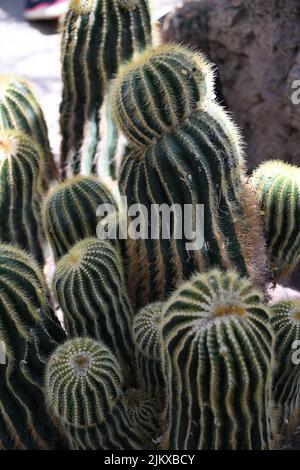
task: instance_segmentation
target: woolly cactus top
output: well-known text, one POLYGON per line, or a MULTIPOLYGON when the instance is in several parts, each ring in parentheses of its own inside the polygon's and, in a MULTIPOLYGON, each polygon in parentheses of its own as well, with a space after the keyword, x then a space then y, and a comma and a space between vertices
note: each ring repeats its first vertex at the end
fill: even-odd
POLYGON ((189 117, 194 110, 204 105, 205 101, 213 97, 214 80, 212 66, 203 55, 178 45, 169 45, 156 48, 150 48, 138 56, 131 62, 121 67, 112 89, 112 105, 115 120, 120 129, 131 142, 139 146, 149 144, 172 128, 176 127, 183 120, 189 117))

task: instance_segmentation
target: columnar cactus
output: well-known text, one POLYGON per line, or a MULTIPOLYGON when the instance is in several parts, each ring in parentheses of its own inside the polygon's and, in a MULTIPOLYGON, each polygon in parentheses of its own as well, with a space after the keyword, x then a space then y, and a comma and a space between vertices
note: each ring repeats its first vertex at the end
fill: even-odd
POLYGON ((0 448, 34 449, 38 448, 43 449, 68 448, 68 441, 63 432, 46 413, 43 390, 43 376, 47 359, 57 345, 64 340, 65 335, 63 330, 48 306, 46 289, 43 277, 32 258, 23 251, 1 243, 0 248, 0 342, 5 345, 5 364, 0 364, 0 448))
POLYGON ((43 192, 43 183, 45 172, 45 162, 43 150, 28 137, 17 131, 5 130, 0 132, 0 240, 4 242, 12 242, 25 249, 31 252, 39 263, 43 263, 43 255, 42 244, 43 238, 41 230, 40 217, 40 205, 43 192))
POLYGON ((152 397, 156 397, 163 403, 166 385, 163 357, 163 353, 161 331, 161 322, 164 303, 158 302, 146 306, 139 311, 135 316, 132 329, 133 339, 135 347, 137 360, 139 382, 142 388, 152 397))
POLYGON ((45 173, 45 183, 47 187, 49 180, 57 178, 57 170, 50 147, 47 127, 42 110, 39 104, 30 84, 25 80, 19 77, 13 76, 0 76, 0 130, 10 129, 13 130, 18 130, 31 137, 39 144, 42 149, 47 170, 45 173))
POLYGON ((164 309, 164 317, 162 323, 162 333, 165 351, 168 385, 169 408, 167 413, 168 427, 164 440, 164 448, 175 449, 266 449, 270 446, 271 432, 271 424, 269 420, 270 394, 270 373, 272 338, 268 311, 262 303, 264 295, 253 289, 249 280, 241 278, 234 272, 223 273, 217 269, 204 274, 197 274, 188 282, 183 284, 171 297, 164 309))
POLYGON ((54 415, 59 418, 73 438, 74 448, 83 449, 111 450, 116 449, 142 449, 143 445, 138 433, 129 421, 124 407, 121 401, 122 395, 123 378, 119 362, 106 345, 88 338, 77 338, 66 342, 56 350, 49 360, 47 367, 45 386, 46 400, 49 408, 54 415))
MULTIPOLYGON (((88 0, 84 1, 72 0, 66 17, 63 31, 61 56, 62 64, 62 74, 64 86, 60 120, 62 136, 61 162, 62 172, 64 177, 70 170, 72 174, 96 172, 98 167, 101 174, 114 176, 114 162, 110 160, 114 152, 114 145, 111 153, 105 162, 99 155, 100 129, 100 110, 110 81, 116 73, 121 62, 130 59, 133 54, 151 43, 151 27, 148 0, 88 0)), ((107 122, 107 127, 112 124, 107 122)))
POLYGON ((76 176, 54 187, 48 194, 43 206, 43 224, 45 232, 50 242, 54 255, 57 260, 68 252, 71 247, 77 242, 89 236, 96 236, 97 222, 97 208, 105 203, 110 207, 116 207, 116 203, 108 187, 95 177, 76 176))
MULTIPOLYGON (((157 235, 165 228, 170 232, 170 237, 150 236, 136 241, 137 263, 137 277, 141 279, 136 288, 136 297, 131 300, 138 308, 152 301, 162 301, 174 288, 194 271, 203 271, 212 266, 219 266, 225 269, 233 267, 242 275, 249 275, 256 286, 264 287, 266 279, 266 255, 257 197, 245 178, 243 154, 239 132, 223 109, 213 99, 213 79, 211 67, 203 56, 180 46, 171 45, 148 50, 135 60, 122 68, 115 81, 112 94, 112 103, 115 122, 130 142, 121 164, 119 183, 121 194, 128 197, 128 205, 141 204, 157 218, 157 235), (163 205, 179 210, 172 222, 166 222, 160 215, 163 205), (199 236, 203 222, 198 212, 199 225, 196 229, 197 205, 204 205, 204 241, 199 236), (192 222, 198 236, 193 248, 186 246, 192 239, 186 232, 192 222)), ((156 227, 152 222, 151 230, 156 227)))
POLYGON ((300 261, 300 234, 299 230, 300 212, 300 168, 288 164, 280 161, 269 161, 259 166, 252 177, 252 181, 260 200, 265 235, 267 242, 267 247, 271 261, 271 267, 275 282, 289 275, 300 261))
POLYGON ((134 355, 131 337, 131 326, 133 314, 126 291, 122 261, 118 252, 108 240, 99 240, 95 238, 88 238, 78 243, 59 261, 53 281, 54 292, 64 315, 64 323, 69 337, 80 336, 89 336, 102 341, 111 349, 124 366, 129 367, 134 355))
POLYGON ((296 300, 285 300, 271 306, 271 323, 274 333, 274 349, 273 354, 274 358, 273 377, 273 385, 272 383, 274 403, 278 416, 278 426, 281 431, 285 427, 291 427, 296 424, 300 414, 300 365, 296 353, 300 348, 300 302, 296 300))

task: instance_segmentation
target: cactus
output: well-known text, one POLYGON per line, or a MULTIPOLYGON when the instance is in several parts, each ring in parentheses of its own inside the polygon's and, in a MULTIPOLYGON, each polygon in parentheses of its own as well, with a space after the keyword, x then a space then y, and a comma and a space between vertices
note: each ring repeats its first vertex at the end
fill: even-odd
POLYGON ((126 292, 123 269, 122 260, 118 252, 109 241, 92 238, 88 238, 78 243, 59 261, 53 281, 53 289, 64 315, 64 322, 67 333, 70 337, 79 336, 89 336, 104 342, 114 353, 122 364, 127 367, 132 362, 133 348, 131 337, 132 310, 126 292))
POLYGON ((96 211, 100 205, 105 204, 111 207, 116 207, 116 203, 109 189, 95 177, 76 176, 54 187, 48 194, 43 206, 43 226, 51 245, 56 260, 66 254, 75 243, 87 237, 96 235, 97 221, 96 211))
POLYGON ((270 445, 272 428, 269 417, 270 397, 270 374, 272 339, 268 310, 263 304, 263 294, 253 289, 248 279, 239 277, 233 270, 223 273, 217 269, 204 274, 197 274, 189 282, 185 283, 171 296, 164 309, 164 317, 162 321, 162 333, 165 351, 168 385, 168 428, 162 447, 172 449, 266 449, 270 445))
POLYGON ((142 449, 143 445, 140 437, 128 419, 122 401, 122 389, 123 381, 122 372, 119 366, 119 362, 106 345, 88 338, 75 338, 65 343, 55 351, 48 362, 45 383, 45 392, 47 404, 52 413, 59 418, 73 438, 74 448, 83 449, 111 450, 116 449, 142 449))
POLYGON ((31 252, 39 263, 43 264, 43 251, 42 247, 43 239, 40 223, 40 201, 43 194, 43 182, 45 170, 43 150, 28 137, 17 131, 5 130, 0 132, 0 240, 4 242, 12 242, 16 244, 21 248, 25 249, 31 252))
POLYGON ((275 282, 290 275, 300 260, 300 235, 299 231, 300 215, 300 168, 288 164, 280 161, 269 161, 260 165, 253 175, 252 181, 260 200, 265 235, 267 242, 267 247, 271 261, 271 267, 275 282))
POLYGON ((8 129, 14 130, 18 130, 31 137, 39 144, 43 152, 47 171, 45 173, 45 187, 47 187, 52 179, 57 179, 58 173, 50 147, 47 127, 42 110, 32 89, 30 84, 25 80, 19 77, 11 76, 0 76, 0 131, 8 129))
MULTIPOLYGON (((62 63, 63 93, 60 122, 62 135, 61 168, 64 177, 69 171, 70 165, 72 174, 86 174, 95 173, 99 168, 101 174, 114 176, 114 162, 110 160, 116 146, 110 142, 113 148, 105 161, 99 157, 100 127, 100 110, 107 92, 109 83, 118 70, 120 63, 129 59, 135 53, 151 43, 151 27, 148 0, 88 0, 83 2, 72 0, 64 22, 61 58, 62 63)), ((112 123, 107 121, 106 126, 110 127, 112 123)))
POLYGON ((43 449, 68 448, 68 440, 63 431, 47 414, 45 407, 43 388, 43 376, 47 359, 57 345, 64 340, 65 336, 64 332, 48 306, 45 282, 35 263, 27 253, 8 245, 0 244, 0 341, 5 344, 6 356, 5 364, 0 365, 0 447, 8 449, 12 448, 23 449, 43 449))
POLYGON ((292 360, 296 350, 300 345, 300 302, 296 300, 285 300, 271 306, 271 324, 274 334, 274 362, 275 360, 273 375, 273 397, 278 417, 278 427, 281 431, 285 426, 292 427, 298 424, 300 405, 300 367, 299 362, 292 360))
POLYGON ((243 154, 239 132, 223 109, 213 99, 213 76, 211 67, 203 56, 180 46, 169 45, 145 51, 137 60, 122 67, 112 89, 112 104, 114 118, 121 132, 127 137, 129 144, 121 162, 119 182, 121 194, 128 197, 128 205, 141 204, 149 211, 155 209, 159 234, 163 227, 158 206, 167 205, 169 209, 179 207, 179 217, 175 213, 174 222, 166 225, 172 236, 168 239, 161 237, 136 240, 138 283, 132 298, 133 305, 138 308, 151 302, 164 300, 173 289, 196 271, 204 271, 215 265, 227 269, 233 267, 242 275, 250 275, 254 285, 264 289, 267 278, 267 261, 257 198, 245 175, 243 154), (188 238, 187 233, 176 239, 176 224, 184 232, 186 228, 182 214, 188 215, 187 222, 196 221, 196 204, 204 206, 204 244, 199 239, 196 249, 187 248, 188 238), (190 205, 190 213, 186 214, 186 205, 190 205))
POLYGON ((164 303, 158 302, 146 306, 137 313, 134 319, 132 331, 133 340, 135 345, 138 369, 138 375, 141 387, 152 397, 160 399, 161 403, 164 402, 165 394, 166 382, 163 359, 162 341, 160 324, 162 317, 164 303))
POLYGON ((129 421, 135 429, 137 429, 142 436, 143 434, 149 442, 149 446, 151 446, 150 441, 155 442, 159 436, 160 432, 159 409, 157 401, 150 398, 148 394, 143 391, 134 389, 129 389, 124 396, 123 401, 129 421))

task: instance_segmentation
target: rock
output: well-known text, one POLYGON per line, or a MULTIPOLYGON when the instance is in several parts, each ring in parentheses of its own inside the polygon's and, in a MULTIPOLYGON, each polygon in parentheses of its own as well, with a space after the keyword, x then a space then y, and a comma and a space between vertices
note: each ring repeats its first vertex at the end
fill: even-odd
POLYGON ((218 67, 222 91, 234 118, 241 128, 245 138, 250 170, 264 160, 277 158, 296 164, 300 162, 300 84, 300 62, 300 0, 269 0, 265 2, 258 0, 196 0, 187 2, 166 18, 162 28, 162 39, 166 42, 172 40, 198 46, 203 49, 218 67))

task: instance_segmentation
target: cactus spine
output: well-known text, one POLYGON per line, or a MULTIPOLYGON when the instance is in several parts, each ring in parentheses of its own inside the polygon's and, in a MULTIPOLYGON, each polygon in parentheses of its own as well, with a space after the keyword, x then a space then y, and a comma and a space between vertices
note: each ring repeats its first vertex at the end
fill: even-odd
POLYGON ((73 438, 74 448, 83 449, 111 450, 116 449, 142 449, 143 445, 138 433, 128 420, 125 409, 122 403, 122 392, 123 378, 119 363, 108 347, 89 338, 77 338, 66 342, 56 350, 49 360, 47 367, 45 389, 47 403, 49 408, 55 416, 59 418, 73 438))
POLYGON ((141 386, 150 396, 158 399, 163 403, 165 394, 166 382, 164 368, 161 329, 161 322, 164 303, 158 302, 149 305, 141 309, 135 316, 133 324, 133 339, 135 346, 138 369, 138 375, 141 386))
POLYGON ((51 179, 57 179, 57 171, 53 156, 50 147, 47 127, 42 110, 32 89, 30 84, 25 80, 19 77, 11 76, 0 76, 0 130, 10 129, 19 131, 34 139, 40 146, 43 152, 47 171, 45 173, 45 186, 47 187, 51 179))
POLYGON ((265 235, 267 242, 267 247, 271 261, 271 267, 275 282, 289 275, 300 261, 300 234, 299 230, 300 218, 300 168, 285 163, 280 161, 270 161, 262 164, 258 168, 254 173, 252 180, 254 186, 259 196, 264 226, 265 235))
POLYGON ((44 202, 43 211, 43 224, 45 232, 50 242, 54 255, 57 260, 68 252, 71 247, 77 242, 87 237, 96 235, 97 221, 96 212, 98 207, 105 203, 110 208, 116 207, 116 203, 112 195, 107 186, 102 183, 95 177, 76 176, 54 187, 49 193, 44 202))
POLYGON ((64 321, 67 332, 70 337, 79 336, 89 336, 102 341, 112 350, 122 364, 127 367, 132 363, 133 349, 131 337, 132 310, 126 292, 122 262, 121 258, 118 252, 109 241, 87 238, 74 246, 67 255, 59 261, 53 281, 54 291, 64 315, 64 321))
POLYGON ((141 204, 150 212, 156 207, 157 233, 162 233, 163 223, 159 211, 163 204, 180 211, 166 227, 172 236, 167 239, 159 237, 136 241, 137 267, 136 277, 142 281, 138 282, 133 302, 137 308, 153 301, 161 301, 180 283, 196 271, 204 271, 213 266, 218 266, 227 269, 233 266, 242 275, 249 275, 255 285, 264 288, 266 279, 266 253, 257 198, 245 177, 244 162, 239 133, 223 109, 212 99, 213 83, 211 67, 202 56, 180 46, 168 45, 146 51, 136 60, 122 68, 114 83, 112 98, 114 118, 119 128, 130 141, 121 164, 119 183, 121 194, 128 197, 128 205, 141 204), (198 215, 199 227, 195 228, 196 210, 204 204, 204 244, 199 239, 193 249, 186 246, 193 238, 188 236, 182 214, 186 215, 189 223, 193 221, 193 230, 200 234, 202 220, 198 215), (176 237, 176 222, 182 230, 183 236, 176 237), (185 205, 189 205, 189 214, 185 205))
POLYGON ((68 442, 63 432, 46 413, 42 383, 46 361, 53 350, 66 336, 48 306, 47 302, 45 282, 35 263, 25 252, 4 244, 0 244, 0 340, 5 343, 6 355, 5 364, 0 365, 0 447, 8 449, 14 448, 21 449, 41 449, 68 448, 68 442))
MULTIPOLYGON (((88 0, 83 2, 72 0, 65 21, 63 33, 61 58, 62 62, 62 73, 64 86, 60 121, 62 134, 61 167, 64 176, 71 171, 72 174, 96 172, 97 168, 106 175, 114 175, 114 162, 98 160, 100 136, 100 111, 109 83, 116 73, 121 62, 130 59, 133 54, 151 43, 151 27, 148 0, 88 0)), ((107 126, 112 124, 108 121, 107 126)))
POLYGON ((45 172, 45 168, 43 150, 28 137, 17 131, 5 130, 0 132, 0 240, 4 242, 12 242, 16 244, 21 248, 25 249, 31 252, 39 263, 43 264, 42 236, 40 224, 40 203, 43 192, 43 183, 45 172))
POLYGON ((300 347, 300 302, 295 300, 283 301, 273 305, 271 308, 271 323, 274 333, 274 349, 273 353, 275 363, 273 377, 273 396, 274 402, 278 416, 278 426, 282 431, 283 427, 296 425, 299 418, 300 408, 300 366, 297 361, 292 359, 296 352, 295 350, 300 347))
POLYGON ((197 274, 188 282, 182 285, 172 296, 165 307, 162 331, 165 350, 168 381, 168 430, 165 437, 164 447, 171 449, 267 449, 271 438, 271 424, 268 417, 270 402, 270 370, 272 339, 268 312, 262 303, 263 295, 258 291, 253 290, 249 281, 240 277, 234 272, 223 273, 217 269, 204 274, 197 274))

